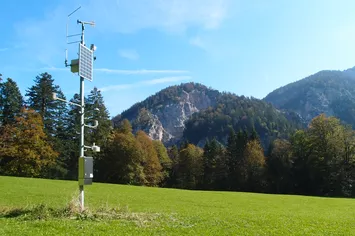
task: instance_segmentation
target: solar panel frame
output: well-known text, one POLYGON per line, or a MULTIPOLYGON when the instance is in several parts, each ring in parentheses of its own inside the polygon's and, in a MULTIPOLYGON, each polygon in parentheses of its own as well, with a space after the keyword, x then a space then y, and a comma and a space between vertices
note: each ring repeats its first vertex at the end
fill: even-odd
POLYGON ((93 51, 88 48, 82 44, 79 44, 79 76, 90 81, 94 80, 93 79, 93 51))

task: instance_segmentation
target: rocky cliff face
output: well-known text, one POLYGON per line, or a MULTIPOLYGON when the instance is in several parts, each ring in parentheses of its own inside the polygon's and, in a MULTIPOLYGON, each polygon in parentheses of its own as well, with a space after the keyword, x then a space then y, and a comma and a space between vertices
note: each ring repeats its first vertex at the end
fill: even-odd
POLYGON ((355 116, 351 112, 351 110, 347 108, 349 104, 354 104, 355 100, 355 77, 354 68, 344 71, 321 71, 304 79, 298 81, 277 89, 268 95, 263 99, 271 103, 276 107, 280 109, 293 111, 299 114, 308 124, 314 117, 324 113, 329 116, 335 116, 351 124, 355 124, 355 116))
POLYGON ((137 104, 128 110, 124 112, 118 117, 114 118, 114 123, 126 118, 131 122, 134 131, 141 130, 145 131, 152 139, 159 140, 166 144, 170 144, 174 143, 182 138, 185 126, 185 122, 195 113, 215 105, 219 95, 218 91, 210 89, 200 84, 189 83, 176 86, 170 87, 158 93, 142 102, 137 104))

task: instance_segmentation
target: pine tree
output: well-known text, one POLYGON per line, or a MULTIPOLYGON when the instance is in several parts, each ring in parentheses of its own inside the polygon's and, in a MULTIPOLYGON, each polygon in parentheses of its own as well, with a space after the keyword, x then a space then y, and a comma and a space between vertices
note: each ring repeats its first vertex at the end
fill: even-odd
POLYGON ((15 117, 19 115, 20 112, 24 102, 20 91, 18 87, 16 82, 10 78, 8 78, 6 82, 3 83, 2 84, 0 80, 0 125, 4 125, 9 124, 15 122, 15 117))
POLYGON ((211 142, 207 141, 204 147, 203 163, 204 165, 204 189, 222 189, 226 186, 223 186, 223 180, 225 180, 225 174, 226 172, 224 156, 224 151, 222 146, 215 138, 211 142))
POLYGON ((172 166, 169 174, 169 178, 167 181, 167 186, 171 187, 173 186, 177 186, 177 178, 178 166, 179 154, 179 150, 177 146, 175 145, 174 145, 168 149, 168 155, 170 159, 172 162, 172 166))
MULTIPOLYGON (((67 147, 68 159, 65 161, 68 173, 67 174, 67 179, 77 179, 78 173, 78 159, 80 154, 79 150, 80 144, 80 111, 81 113, 80 107, 74 105, 70 105, 68 113, 68 120, 65 143, 66 143, 67 147)), ((80 104, 80 98, 79 94, 74 94, 74 95, 70 102, 80 104)))
POLYGON ((87 131, 85 137, 86 142, 90 144, 95 143, 99 146, 103 146, 107 139, 110 132, 112 128, 112 125, 110 120, 109 113, 104 103, 104 99, 99 90, 95 87, 90 93, 87 98, 85 106, 86 108, 85 117, 87 121, 92 121, 98 120, 98 126, 96 129, 86 128, 87 131))
POLYGON ((228 185, 228 189, 233 190, 231 189, 235 190, 236 188, 237 181, 238 161, 237 163, 238 157, 237 137, 234 130, 233 128, 232 128, 228 137, 227 144, 226 152, 228 169, 228 180, 229 184, 228 185))
POLYGON ((58 85, 54 85, 54 80, 51 75, 46 72, 39 75, 34 80, 35 84, 26 91, 26 95, 28 98, 27 103, 29 107, 33 109, 40 114, 43 120, 46 134, 50 137, 55 136, 56 132, 55 128, 56 126, 55 114, 60 106, 62 102, 57 100, 53 100, 53 93, 62 94, 62 93, 58 85))
POLYGON ((274 193, 288 193, 292 191, 292 180, 291 176, 293 161, 292 154, 292 150, 290 142, 286 140, 276 139, 272 144, 271 149, 270 147, 270 152, 266 160, 268 176, 270 181, 271 186, 271 191, 274 193))
POLYGON ((68 113, 69 111, 66 103, 53 99, 53 92, 59 98, 66 100, 64 95, 59 86, 55 85, 52 76, 46 72, 39 75, 34 80, 35 84, 27 90, 26 96, 28 96, 27 105, 40 114, 44 123, 44 132, 48 135, 49 141, 60 156, 57 160, 57 164, 54 169, 50 170, 47 174, 49 178, 63 178, 68 175, 68 170, 72 167, 70 162, 72 145, 71 140, 72 133, 70 133, 70 117, 68 113))

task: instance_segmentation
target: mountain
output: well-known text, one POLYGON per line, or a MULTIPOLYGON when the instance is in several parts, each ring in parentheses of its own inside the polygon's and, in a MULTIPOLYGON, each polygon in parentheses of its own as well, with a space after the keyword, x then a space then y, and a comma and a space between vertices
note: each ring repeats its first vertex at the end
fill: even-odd
POLYGON ((250 132, 255 129, 266 146, 272 138, 286 136, 296 127, 300 127, 298 116, 291 112, 282 112, 276 109, 270 104, 264 101, 253 98, 240 97, 230 93, 222 93, 218 91, 197 83, 186 83, 184 84, 168 87, 140 102, 113 118, 114 127, 123 119, 128 119, 131 123, 134 131, 141 130, 145 131, 151 138, 161 140, 164 144, 169 145, 177 143, 184 139, 195 144, 202 145, 208 139, 216 138, 224 144, 232 126, 237 132, 240 129, 246 129, 250 132))
POLYGON ((306 123, 319 114, 324 113, 329 116, 334 116, 345 122, 354 126, 355 124, 355 67, 342 71, 327 70, 321 71, 303 79, 277 89, 272 92, 265 97, 264 100, 273 104, 276 108, 295 112, 301 116, 306 123))
POLYGON ((220 95, 218 91, 197 83, 186 83, 181 85, 171 86, 149 97, 143 101, 136 104, 121 114, 113 118, 113 123, 115 127, 122 119, 128 119, 132 124, 134 131, 143 130, 153 139, 159 140, 166 144, 174 143, 182 139, 185 122, 190 118, 192 114, 208 108, 215 105, 220 95))

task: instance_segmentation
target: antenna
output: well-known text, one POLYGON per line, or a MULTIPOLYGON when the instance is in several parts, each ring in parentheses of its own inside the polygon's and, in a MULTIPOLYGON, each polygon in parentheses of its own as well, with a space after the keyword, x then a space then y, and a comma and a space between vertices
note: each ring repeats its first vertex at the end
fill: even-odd
MULTIPOLYGON (((67 16, 66 31, 66 42, 67 46, 69 44, 78 43, 81 41, 69 42, 68 43, 68 38, 76 36, 80 36, 81 34, 81 33, 70 35, 68 35, 69 25, 69 19, 71 15, 72 15, 82 7, 80 6, 72 12, 67 16)), ((68 50, 66 47, 65 52, 65 65, 66 67, 71 66, 67 63, 68 61, 68 50)))

